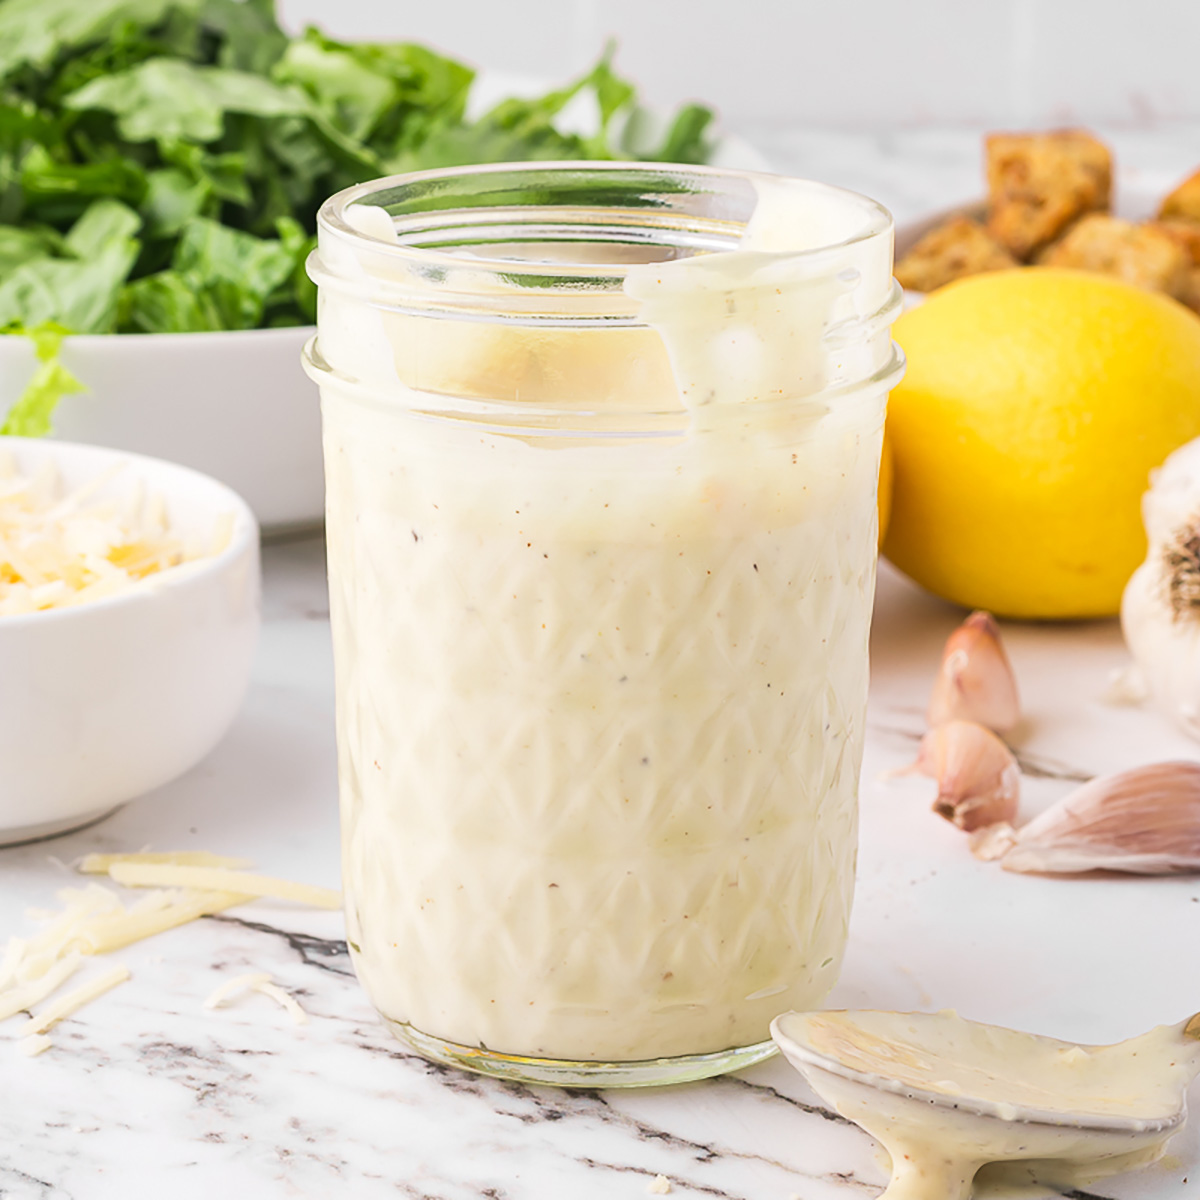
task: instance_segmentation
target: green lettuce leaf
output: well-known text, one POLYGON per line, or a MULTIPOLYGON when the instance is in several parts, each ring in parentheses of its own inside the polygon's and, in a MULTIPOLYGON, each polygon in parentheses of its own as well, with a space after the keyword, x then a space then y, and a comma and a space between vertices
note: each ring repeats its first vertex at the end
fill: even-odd
POLYGON ((396 153, 403 143, 416 143, 434 125, 461 121, 474 71, 425 47, 409 43, 387 44, 349 44, 336 41, 310 27, 301 38, 292 41, 271 74, 277 81, 300 85, 335 126, 382 154, 396 153))
POLYGON ((0 428, 0 435, 28 437, 43 437, 52 431, 51 416, 61 399, 68 394, 84 392, 87 388, 60 363, 59 356, 62 341, 69 331, 53 322, 46 322, 32 328, 15 327, 2 332, 27 336, 32 340, 39 363, 37 370, 22 394, 6 413, 0 428))
POLYGON ((251 205, 253 198, 248 179, 248 160, 244 150, 214 153, 201 146, 179 140, 166 140, 158 143, 158 151, 164 162, 179 168, 197 183, 203 183, 215 200, 241 206, 251 205))
POLYGON ((101 109, 115 114, 120 135, 132 143, 160 139, 184 139, 202 143, 216 142, 223 135, 225 113, 235 112, 264 116, 309 115, 311 105, 302 93, 289 91, 253 73, 221 67, 199 66, 177 59, 155 58, 124 71, 96 79, 63 98, 65 107, 75 110, 101 109))
POLYGON ((284 216, 277 224, 280 242, 294 260, 290 276, 268 301, 269 318, 271 325, 293 325, 316 322, 317 287, 307 274, 306 263, 311 252, 316 248, 317 238, 315 234, 309 235, 297 221, 284 216))
POLYGON ((611 140, 615 117, 633 102, 633 86, 615 74, 611 66, 611 46, 594 67, 571 84, 535 98, 511 98, 503 100, 473 123, 449 122, 433 127, 419 144, 405 149, 384 163, 389 173, 420 169, 466 165, 474 163, 531 160, 553 160, 610 159, 622 156, 611 140), (600 127, 588 137, 560 128, 557 122, 563 110, 581 94, 590 94, 595 101, 600 127))
POLYGON ((126 158, 114 156, 102 160, 83 163, 56 161, 46 149, 39 145, 31 148, 21 161, 19 181, 26 199, 42 219, 54 220, 64 217, 71 219, 80 215, 95 197, 111 197, 135 206, 141 203, 147 191, 146 173, 139 164, 126 158))
POLYGON ((142 224, 139 216, 117 200, 95 200, 63 240, 64 257, 30 257, 0 278, 0 329, 33 328, 52 323, 76 333, 106 333, 114 328, 119 293, 137 258, 141 243, 132 235, 142 224))
POLYGON ((683 107, 676 116, 662 142, 640 156, 648 160, 693 164, 702 164, 708 161, 713 149, 708 134, 715 115, 711 109, 697 104, 690 104, 683 107))
POLYGON ((278 239, 262 239, 202 217, 189 223, 178 243, 170 268, 128 283, 121 295, 117 326, 128 332, 191 332, 254 328, 260 324, 269 300, 283 288, 294 288, 296 268, 311 243, 295 223, 281 231, 285 235, 278 239))
POLYGON ((361 141, 368 136, 388 110, 399 101, 399 92, 392 79, 361 63, 349 48, 332 42, 310 28, 303 38, 292 42, 272 71, 273 78, 283 83, 299 83, 331 120, 337 121, 346 134, 361 141))
POLYGON ((200 219, 190 223, 178 243, 173 262, 175 269, 191 275, 204 284, 221 281, 238 284, 257 296, 264 298, 287 278, 294 264, 294 255, 278 240, 261 239, 211 220, 200 219))
POLYGON ((0 5, 0 79, 20 66, 46 67, 58 56, 85 45, 110 39, 124 26, 152 26, 158 24, 174 9, 197 10, 204 0, 4 0, 0 5))
POLYGON ((209 290, 197 286, 195 281, 177 271, 166 269, 132 282, 123 289, 120 299, 118 324, 121 331, 131 333, 204 332, 224 329, 224 315, 209 290))
POLYGON ((54 230, 45 227, 0 225, 0 277, 28 261, 61 254, 64 244, 64 238, 54 230))
POLYGON ((181 168, 165 167, 150 172, 147 177, 147 190, 140 210, 144 220, 147 237, 166 238, 178 235, 189 222, 209 209, 213 198, 213 188, 206 179, 197 178, 181 168))
POLYGON ((139 215, 121 202, 110 199, 94 201, 66 235, 64 247, 80 259, 93 260, 122 248, 126 252, 137 247, 133 237, 143 224, 139 215))
POLYGON ((266 75, 284 53, 290 41, 277 24, 273 0, 206 0, 202 12, 202 20, 206 33, 218 41, 217 63, 221 66, 266 75))

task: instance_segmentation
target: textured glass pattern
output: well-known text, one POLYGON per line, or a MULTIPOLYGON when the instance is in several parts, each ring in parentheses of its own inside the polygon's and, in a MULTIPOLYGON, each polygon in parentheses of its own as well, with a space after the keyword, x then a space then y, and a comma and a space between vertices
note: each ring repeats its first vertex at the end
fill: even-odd
POLYGON ((323 389, 348 929, 360 978, 384 1016, 436 1037, 509 1054, 611 1062, 706 1053, 761 1042, 775 1013, 818 1005, 835 980, 844 944, 852 890, 875 534, 874 485, 884 393, 847 400, 847 413, 768 430, 590 444, 497 435, 451 419, 421 419, 355 402, 327 384, 323 389))

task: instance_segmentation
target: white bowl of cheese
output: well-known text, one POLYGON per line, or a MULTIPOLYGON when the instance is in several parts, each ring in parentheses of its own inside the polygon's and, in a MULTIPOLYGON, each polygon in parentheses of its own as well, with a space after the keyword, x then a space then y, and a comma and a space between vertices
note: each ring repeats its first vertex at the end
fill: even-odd
POLYGON ((0 437, 0 845, 75 829, 185 773, 211 750, 230 727, 246 691, 260 623, 259 528, 245 500, 220 482, 176 464, 95 446, 0 437))

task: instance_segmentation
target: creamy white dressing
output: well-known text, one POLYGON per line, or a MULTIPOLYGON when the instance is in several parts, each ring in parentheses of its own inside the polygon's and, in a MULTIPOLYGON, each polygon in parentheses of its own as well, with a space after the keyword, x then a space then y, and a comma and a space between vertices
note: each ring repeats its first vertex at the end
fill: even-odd
MULTIPOLYGON (((763 1043, 775 1012, 818 1004, 835 980, 845 940, 854 872, 857 784, 867 680, 866 644, 874 582, 875 486, 886 393, 894 375, 885 317, 862 345, 828 336, 831 325, 885 308, 890 294, 890 236, 832 250, 818 262, 780 256, 806 238, 846 240, 866 219, 840 196, 807 202, 767 187, 737 251, 631 267, 626 286, 648 327, 567 329, 435 320, 377 309, 332 291, 320 298, 322 386, 348 933, 357 971, 377 1007, 396 1027, 499 1054, 591 1062, 624 1062, 711 1053, 763 1043), (526 405, 537 435, 448 416, 414 416, 450 395, 526 405), (652 414, 681 414, 669 436, 578 437, 575 413, 627 413, 633 431, 652 414), (863 385, 862 357, 872 352, 885 368, 863 385), (827 389, 851 378, 861 387, 833 398, 827 389)), ((386 240, 384 221, 368 213, 352 218, 361 232, 386 240)), ((338 271, 373 271, 369 254, 338 271)))
POLYGON ((978 1172, 994 1182, 1076 1185, 1156 1160, 1185 1119, 1185 1093, 1200 1068, 1200 1022, 1159 1027, 1137 1038, 1109 1046, 1084 1046, 965 1020, 953 1013, 915 1014, 881 1012, 788 1013, 777 1018, 771 1028, 778 1045, 824 1099, 875 1137, 888 1152, 893 1170, 887 1200, 946 1200, 969 1196, 978 1172))

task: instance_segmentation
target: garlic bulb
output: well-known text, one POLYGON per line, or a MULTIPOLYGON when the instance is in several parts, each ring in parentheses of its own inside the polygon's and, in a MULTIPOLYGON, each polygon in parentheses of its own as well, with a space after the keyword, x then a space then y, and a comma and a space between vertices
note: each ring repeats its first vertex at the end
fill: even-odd
POLYGON ((988 838, 980 838, 972 847, 978 857, 999 857, 1004 870, 1027 873, 1074 873, 1101 869, 1143 874, 1200 873, 1200 763, 1177 760, 1134 769, 1087 783, 1017 831, 1001 829, 988 838))
POLYGON ((997 732, 1009 731, 1020 721, 1020 710, 1014 674, 1000 639, 999 629, 991 614, 977 610, 951 634, 946 643, 927 713, 930 726, 934 728, 953 720, 973 721, 997 732))
POLYGON ((1173 452, 1152 476, 1150 489, 1143 495, 1142 510, 1149 544, 1146 560, 1135 571, 1124 591, 1120 618, 1124 636, 1153 702, 1192 736, 1200 739, 1200 438, 1173 452))
POLYGON ((932 807, 934 811, 967 832, 1002 822, 1011 822, 1016 816, 1019 792, 1019 773, 1014 757, 1002 741, 982 725, 956 719, 935 728, 924 736, 914 769, 938 780, 938 793, 932 807))

